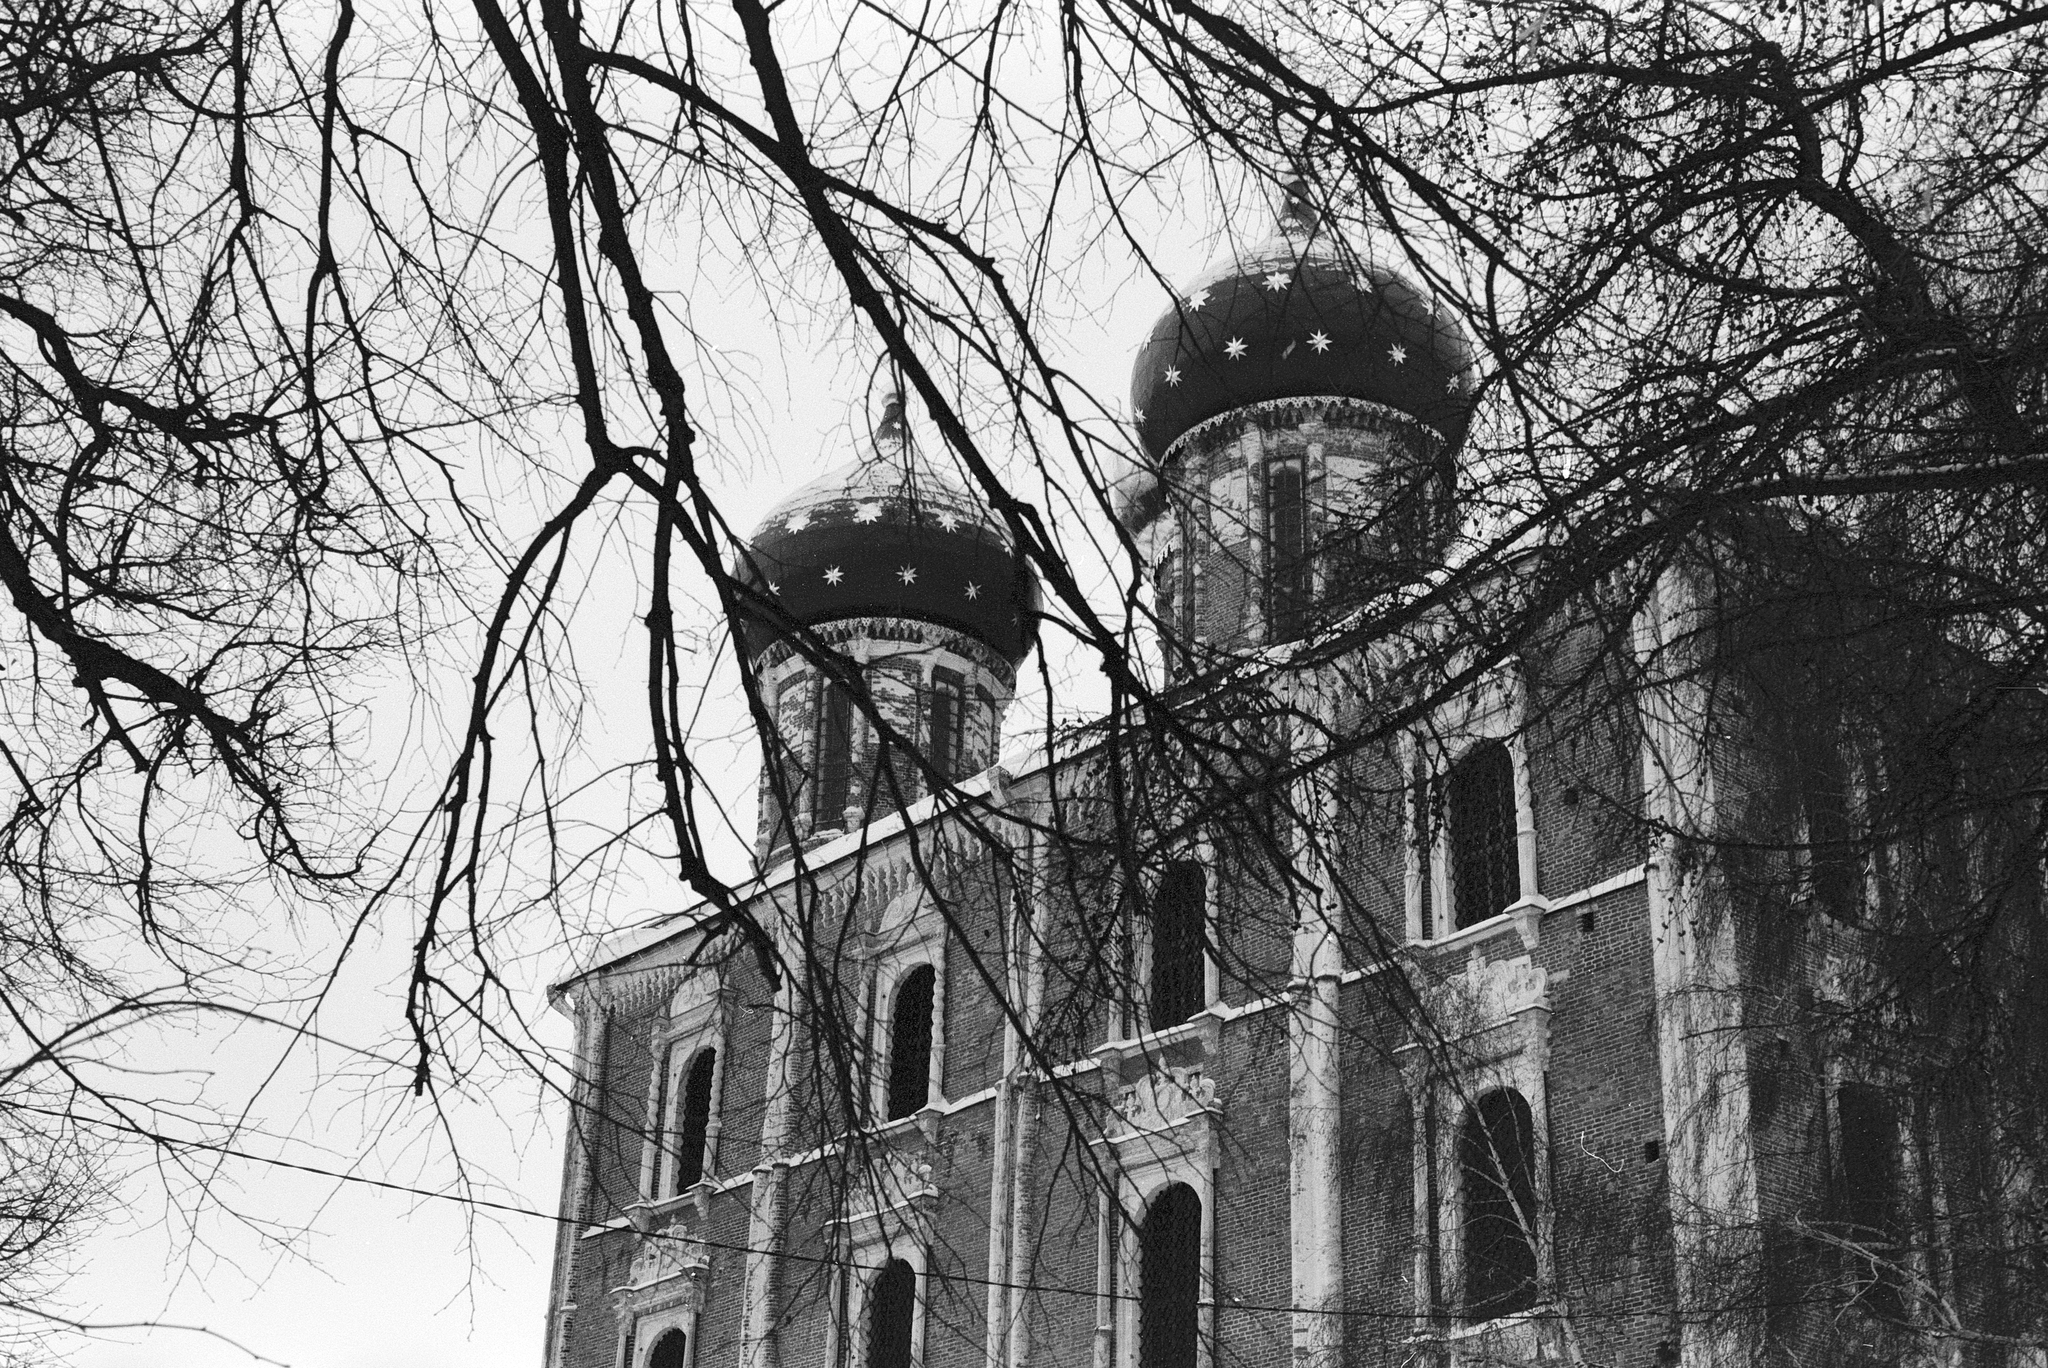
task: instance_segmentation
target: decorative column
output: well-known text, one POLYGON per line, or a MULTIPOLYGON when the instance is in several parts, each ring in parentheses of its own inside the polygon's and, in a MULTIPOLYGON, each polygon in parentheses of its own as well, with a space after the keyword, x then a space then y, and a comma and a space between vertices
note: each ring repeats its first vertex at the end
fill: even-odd
MULTIPOLYGON (((1291 1351, 1294 1368, 1340 1368, 1343 1344, 1342 1178, 1338 1140, 1342 1112, 1337 1007, 1343 967, 1338 934, 1340 915, 1330 851, 1322 844, 1335 829, 1329 787, 1318 767, 1296 782, 1291 806, 1301 817, 1292 838, 1296 863, 1310 889, 1294 927, 1289 1035, 1289 1117, 1292 1302, 1291 1351)), ((1332 735, 1331 709, 1312 679, 1289 681, 1293 705, 1317 718, 1312 735, 1332 735)))
POLYGON ((776 1330, 776 1302, 784 1227, 784 1188, 788 1170, 787 1153, 791 1099, 790 1061, 795 1025, 793 1018, 797 998, 792 985, 785 985, 772 1018, 760 1154, 752 1173, 748 1246, 744 1292, 742 1361, 745 1368, 781 1368, 776 1330))

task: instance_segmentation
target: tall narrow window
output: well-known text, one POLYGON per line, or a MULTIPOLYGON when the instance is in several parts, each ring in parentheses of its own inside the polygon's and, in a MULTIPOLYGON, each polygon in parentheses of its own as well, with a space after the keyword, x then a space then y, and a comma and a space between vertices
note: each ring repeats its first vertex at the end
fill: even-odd
POLYGON ((1195 1368, 1198 1348, 1202 1209, 1200 1198, 1186 1184, 1173 1184, 1160 1193, 1145 1216, 1140 1232, 1139 1368, 1195 1368))
POLYGON ((1502 912, 1519 897, 1519 870, 1513 764, 1507 745, 1494 739, 1476 744, 1450 768, 1447 789, 1452 882, 1451 900, 1458 928, 1476 924, 1502 912))
POLYGON ((1418 756, 1412 778, 1413 842, 1418 880, 1419 934, 1424 940, 1436 936, 1434 899, 1434 846, 1440 823, 1437 809, 1437 790, 1432 781, 1428 762, 1418 756))
POLYGON ((1300 456, 1274 459, 1268 467, 1266 485, 1268 572, 1268 615, 1272 641, 1287 641, 1297 638, 1306 630, 1312 587, 1305 472, 1300 456))
POLYGON ((1206 968, 1204 950, 1206 879, 1202 865, 1191 861, 1178 861, 1168 864, 1153 898, 1150 919, 1151 940, 1150 1021, 1153 1030, 1162 1030, 1187 1021, 1206 1006, 1206 968))
POLYGON ((922 964, 905 975, 897 987, 890 1017, 889 1068, 885 1119, 894 1120, 913 1115, 927 1104, 929 1097, 935 978, 934 967, 922 964))
POLYGON ((683 1085, 676 1145, 677 1161, 674 1189, 678 1195, 704 1178, 716 1071, 716 1049, 707 1047, 696 1054, 683 1085))
POLYGON ((963 676, 950 669, 934 668, 929 693, 928 762, 945 781, 952 782, 961 777, 965 693, 963 676))
POLYGON ((1839 921, 1853 925, 1861 921, 1863 894, 1862 864, 1852 817, 1851 780, 1840 749, 1838 728, 1822 722, 1816 724, 1805 755, 1798 758, 1801 794, 1807 822, 1808 866, 1812 891, 1822 912, 1839 921))
POLYGON ((1884 1092, 1868 1084, 1844 1084, 1836 1094, 1840 1157, 1840 1210, 1847 1240, 1863 1251, 1851 1259, 1855 1299, 1873 1313, 1894 1320, 1904 1315, 1901 1280, 1895 1267, 1898 1207, 1896 1162, 1899 1134, 1896 1114, 1884 1092))
POLYGON ((1170 649, 1179 637, 1181 626, 1178 615, 1180 600, 1181 553, 1177 546, 1165 552, 1155 567, 1154 577, 1155 611, 1158 628, 1167 641, 1170 649))
POLYGON ((832 681, 821 681, 816 751, 816 785, 813 796, 812 813, 814 827, 818 829, 838 828, 843 822, 851 791, 853 718, 852 698, 844 687, 832 681))
POLYGON ((876 1279, 870 1300, 867 1368, 911 1368, 916 1304, 916 1272, 909 1263, 900 1259, 891 1259, 876 1279))
POLYGON ((647 1360, 647 1368, 684 1368, 687 1361, 688 1339, 682 1330, 671 1329, 663 1334, 655 1341, 647 1360))
POLYGON ((1518 1093, 1503 1089, 1481 1095, 1467 1116, 1458 1140, 1464 1204, 1462 1226, 1465 1308, 1470 1320, 1487 1320, 1533 1308, 1537 1296, 1535 1140, 1531 1109, 1518 1093))

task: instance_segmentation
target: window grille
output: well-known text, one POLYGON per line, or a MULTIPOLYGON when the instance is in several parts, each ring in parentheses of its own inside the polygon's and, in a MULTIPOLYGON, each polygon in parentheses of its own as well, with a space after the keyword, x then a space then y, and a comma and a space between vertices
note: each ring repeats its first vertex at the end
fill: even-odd
POLYGON ((1519 865, 1513 763, 1506 745, 1496 739, 1477 743, 1449 769, 1447 788, 1453 907, 1459 929, 1498 915, 1519 897, 1519 865))
POLYGON ((1496 1090, 1479 1097, 1467 1116, 1458 1139, 1464 1203, 1462 1227, 1465 1304, 1468 1317, 1485 1321, 1531 1309, 1537 1298, 1535 1143, 1532 1112, 1525 1100, 1513 1090, 1496 1090))
POLYGON ((892 1259, 887 1263, 874 1284, 870 1305, 867 1368, 911 1368, 916 1297, 916 1274, 910 1264, 900 1259, 892 1259))
POLYGON ((1875 1314, 1893 1320, 1903 1318, 1904 1308, 1899 1273, 1892 1265, 1896 1256, 1898 1199, 1896 1162, 1899 1134, 1896 1112, 1882 1091, 1865 1083, 1842 1084, 1836 1099, 1840 1157, 1840 1210, 1847 1239, 1868 1251, 1850 1259, 1856 1301, 1875 1314))
POLYGON ((952 670, 937 667, 933 672, 929 700, 929 745, 928 762, 943 780, 951 783, 961 777, 965 690, 963 676, 952 670))
POLYGON ((1191 1188, 1181 1183, 1167 1187, 1154 1201, 1140 1229, 1139 1368, 1195 1368, 1197 1361, 1201 1267, 1201 1201, 1191 1188))
POLYGON ((1273 641, 1288 641, 1300 637, 1306 629, 1312 588, 1305 472, 1300 457, 1277 458, 1268 465, 1266 487, 1268 570, 1268 617, 1273 641))
POLYGON ((842 825, 851 790, 852 764, 853 708, 851 696, 842 685, 827 679, 820 684, 821 691, 816 751, 816 786, 813 797, 812 815, 815 828, 835 828, 842 825))
POLYGON ((929 1099, 929 1080, 933 1027, 935 972, 931 965, 921 965, 907 973, 897 988, 892 1011, 886 1117, 889 1121, 911 1116, 924 1107, 929 1099))
POLYGON ((684 1331, 672 1329, 659 1336, 648 1356, 647 1368, 686 1368, 688 1341, 684 1331))
POLYGON ((679 1194, 704 1178, 716 1065, 716 1049, 706 1048, 699 1051, 693 1060, 683 1090, 677 1140, 677 1162, 675 1191, 679 1194))
POLYGON ((1206 1006, 1206 968, 1204 952, 1205 872, 1200 864, 1189 861, 1178 861, 1168 864, 1153 898, 1150 917, 1151 943, 1150 1023, 1153 1030, 1163 1030, 1187 1021, 1206 1006))

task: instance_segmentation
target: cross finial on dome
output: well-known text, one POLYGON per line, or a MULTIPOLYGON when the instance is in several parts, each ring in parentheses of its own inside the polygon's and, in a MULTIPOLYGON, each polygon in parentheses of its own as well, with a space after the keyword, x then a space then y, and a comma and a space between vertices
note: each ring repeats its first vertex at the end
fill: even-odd
POLYGON ((1305 178, 1297 176, 1284 186, 1279 218, 1281 230, 1289 233, 1308 234, 1312 232, 1321 218, 1321 214, 1310 201, 1310 184, 1305 178))
POLYGON ((875 430, 875 440, 878 448, 886 445, 901 446, 907 441, 907 430, 904 417, 905 400, 901 388, 893 388, 884 395, 882 414, 875 430))

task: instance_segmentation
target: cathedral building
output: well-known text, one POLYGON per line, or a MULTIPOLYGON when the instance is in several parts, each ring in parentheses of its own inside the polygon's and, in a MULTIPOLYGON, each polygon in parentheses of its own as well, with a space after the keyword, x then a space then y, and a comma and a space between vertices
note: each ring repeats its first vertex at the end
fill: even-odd
POLYGON ((1526 592, 1527 562, 1506 566, 1464 610, 1438 597, 1382 634, 1334 630, 1436 584, 1460 521, 1475 364, 1462 332, 1413 280, 1292 206, 1271 238, 1204 275, 1165 311, 1135 360, 1133 406, 1141 457, 1115 486, 1116 515, 1143 555, 1170 710, 1021 761, 998 740, 1038 623, 1038 590, 999 518, 923 455, 897 401, 857 460, 792 493, 755 532, 739 569, 765 605, 745 621, 744 646, 775 729, 763 767, 756 877, 735 909, 696 908, 616 937, 554 992, 575 1021, 582 1078, 571 1129, 546 1347, 548 1368, 1332 1368, 1580 1362, 1638 1367, 1889 1360, 1885 1329, 1938 1282, 1964 1307, 1970 1274, 1904 1233, 1928 1199, 1892 1096, 1840 1046, 1774 1010, 1787 995, 1824 1002, 1856 961, 1854 921, 1765 909, 1865 893, 1814 857, 1853 784, 1820 791, 1771 736, 1772 692, 1688 655, 1719 590, 1681 564, 1626 602, 1563 600, 1494 662, 1440 643, 1526 592), (1792 834, 1734 871, 1707 838, 1746 828, 1792 834), (1848 1212, 1834 1256, 1780 1237, 1848 1212), (1765 867, 1785 874, 1778 893, 1742 891, 1765 867))

